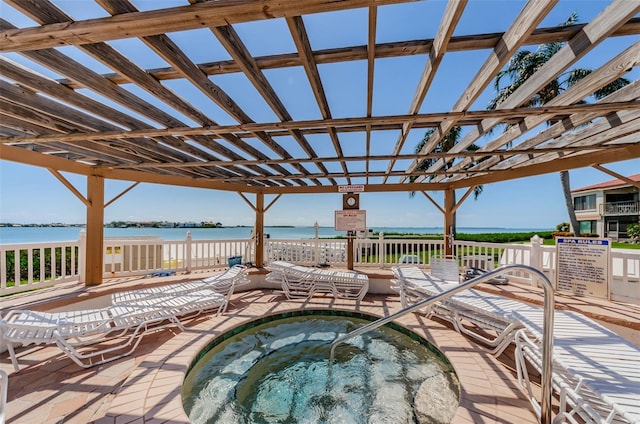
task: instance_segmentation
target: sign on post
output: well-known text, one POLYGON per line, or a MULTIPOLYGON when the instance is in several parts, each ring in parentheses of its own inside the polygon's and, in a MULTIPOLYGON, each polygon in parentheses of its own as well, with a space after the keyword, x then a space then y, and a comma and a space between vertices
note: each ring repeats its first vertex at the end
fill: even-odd
POLYGON ((609 298, 609 282, 611 277, 610 260, 610 241, 606 239, 578 238, 562 238, 556 238, 556 291, 568 291, 578 295, 585 295, 603 298, 609 298))
POLYGON ((366 210, 335 210, 335 231, 366 231, 366 210))
POLYGON ((339 193, 360 192, 364 192, 364 185, 339 185, 338 187, 338 191, 339 193))

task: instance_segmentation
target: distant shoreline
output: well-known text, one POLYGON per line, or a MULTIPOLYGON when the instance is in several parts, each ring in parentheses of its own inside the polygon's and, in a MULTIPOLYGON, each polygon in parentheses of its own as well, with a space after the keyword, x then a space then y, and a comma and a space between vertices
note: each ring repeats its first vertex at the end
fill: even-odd
MULTIPOLYGON (((197 225, 199 224, 189 225, 163 226, 145 225, 141 222, 138 226, 134 224, 121 226, 114 226, 110 224, 105 224, 103 228, 150 228, 159 229, 166 228, 170 229, 179 228, 205 228, 209 229, 224 228, 253 228, 253 226, 245 225, 232 225, 228 226, 222 225, 216 225, 212 226, 206 225, 197 225)), ((86 227, 86 224, 64 224, 60 223, 40 224, 30 224, 8 223, 0 223, 0 228, 78 228, 82 228, 86 227)), ((274 228, 296 228, 295 226, 289 225, 275 225, 267 227, 274 228)), ((307 227, 299 227, 303 229, 307 227)))
MULTIPOLYGON (((225 240, 250 239, 253 230, 253 226, 233 226, 235 227, 204 228, 104 228, 104 237, 110 239, 153 238, 160 238, 164 240, 185 240, 187 236, 194 240, 225 240)), ((77 241, 81 236, 81 232, 85 231, 85 227, 58 227, 54 226, 42 227, 35 227, 24 226, 20 227, 0 227, 0 244, 14 244, 67 241, 77 241)), ((264 231, 266 237, 273 239, 284 239, 288 240, 311 239, 317 235, 321 238, 332 238, 346 236, 346 231, 336 231, 333 226, 320 227, 310 226, 265 226, 264 231)), ((379 233, 384 233, 386 237, 395 237, 401 234, 407 237, 411 235, 442 235, 445 230, 441 227, 371 227, 377 239, 379 233)), ((528 228, 524 229, 512 229, 489 227, 457 227, 458 234, 472 233, 476 234, 515 233, 534 232, 540 234, 553 230, 528 228)))

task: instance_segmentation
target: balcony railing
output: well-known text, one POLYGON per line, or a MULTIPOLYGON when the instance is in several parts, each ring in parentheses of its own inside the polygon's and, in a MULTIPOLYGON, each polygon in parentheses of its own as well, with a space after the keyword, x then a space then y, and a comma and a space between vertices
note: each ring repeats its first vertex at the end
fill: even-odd
POLYGON ((640 202, 636 201, 625 201, 623 202, 614 202, 606 203, 600 206, 600 214, 604 216, 631 215, 636 215, 640 214, 640 202))
MULTIPOLYGON (((185 240, 140 239, 105 240, 104 278, 141 275, 167 270, 188 273, 196 270, 225 268, 233 257, 240 257, 243 263, 255 262, 255 239, 214 240, 192 240, 188 232, 185 240)), ((80 241, 0 245, 0 296, 47 287, 70 281, 83 281, 84 253, 85 241, 81 235, 80 241)), ((544 246, 541 239, 534 237, 529 244, 510 244, 484 243, 456 240, 453 247, 462 271, 464 266, 491 269, 508 264, 521 264, 533 266, 546 274, 551 281, 555 280, 556 247, 544 246)), ((356 268, 389 268, 399 262, 412 263, 428 269, 431 257, 444 254, 444 240, 387 239, 381 238, 354 239, 354 264, 356 268)), ((347 241, 343 239, 266 239, 264 245, 264 258, 266 263, 276 260, 283 260, 311 266, 324 266, 345 267, 347 263, 347 241)), ((640 304, 640 250, 612 249, 611 254, 612 276, 609 289, 611 299, 640 304)), ((513 271, 508 278, 527 283, 528 276, 513 271)))

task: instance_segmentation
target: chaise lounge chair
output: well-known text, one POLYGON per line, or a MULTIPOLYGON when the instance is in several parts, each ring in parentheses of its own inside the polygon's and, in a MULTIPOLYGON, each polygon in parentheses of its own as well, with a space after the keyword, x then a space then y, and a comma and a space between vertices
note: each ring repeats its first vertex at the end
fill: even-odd
MULTIPOLYGON (((160 286, 137 289, 113 293, 112 298, 112 304, 147 304, 157 304, 165 297, 183 295, 198 291, 206 295, 206 299, 212 297, 212 294, 206 291, 213 291, 223 295, 224 303, 220 309, 219 307, 218 313, 225 313, 229 301, 236 287, 249 283, 247 276, 247 267, 240 265, 235 265, 227 270, 216 274, 210 277, 200 280, 170 284, 160 286)), ((212 298, 213 303, 217 304, 217 299, 212 298)), ((180 299, 173 299, 174 303, 180 299)))
MULTIPOLYGON (((519 310, 539 310, 539 308, 524 303, 472 289, 468 289, 431 306, 429 310, 419 311, 428 315, 434 315, 441 319, 451 322, 456 331, 471 337, 485 345, 492 354, 499 355, 512 342, 516 331, 523 326, 517 319, 513 317, 513 312, 519 310)), ((458 286, 457 282, 446 281, 431 274, 426 273, 414 266, 399 266, 393 268, 395 285, 395 289, 399 292, 403 308, 416 303, 426 298, 443 292, 451 288, 458 286)), ((440 274, 452 277, 453 267, 448 271, 440 274)))
POLYGON ((6 343, 15 371, 19 371, 18 359, 15 353, 14 345, 26 345, 55 344, 68 356, 80 366, 87 367, 107 362, 129 354, 135 349, 144 335, 157 329, 173 326, 185 329, 172 311, 159 307, 126 306, 118 305, 99 309, 63 312, 43 312, 27 310, 11 310, 0 320, 0 338, 6 343))
POLYGON ((310 298, 316 293, 330 293, 336 298, 340 298, 360 300, 368 293, 369 284, 368 277, 364 274, 353 271, 311 268, 282 261, 273 261, 266 266, 270 272, 267 277, 267 281, 277 282, 282 288, 287 298, 310 298))
MULTIPOLYGON (((47 344, 55 344, 76 363, 84 368, 111 361, 130 354, 136 349, 143 336, 152 331, 171 326, 176 326, 184 331, 181 319, 187 319, 208 311, 214 311, 218 313, 226 308, 228 297, 214 290, 223 288, 222 281, 233 287, 230 273, 229 279, 209 283, 201 281, 197 284, 185 283, 152 288, 145 288, 112 294, 112 305, 99 309, 63 312, 42 312, 27 310, 11 310, 0 321, 0 339, 7 344, 14 369, 18 371, 19 367, 14 345, 47 344)), ((233 279, 244 271, 240 269, 233 272, 233 279)), ((227 287, 226 294, 232 290, 227 287)))
MULTIPOLYGON (((579 313, 567 311, 555 311, 554 325, 553 370, 553 385, 560 397, 560 410, 554 422, 619 423, 640 423, 640 348, 628 342, 623 338, 579 313)), ((533 394, 527 364, 539 372, 541 368, 541 340, 543 316, 542 311, 518 311, 513 314, 525 326, 516 333, 516 363, 519 382, 526 391, 535 410, 539 414, 538 403, 533 394)))

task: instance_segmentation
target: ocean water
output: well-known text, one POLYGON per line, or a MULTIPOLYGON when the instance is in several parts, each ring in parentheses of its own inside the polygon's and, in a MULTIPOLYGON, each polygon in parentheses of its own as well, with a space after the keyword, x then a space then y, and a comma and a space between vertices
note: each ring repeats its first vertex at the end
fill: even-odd
MULTIPOLYGON (((223 228, 104 228, 104 237, 115 238, 122 238, 148 236, 159 237, 165 240, 185 240, 188 231, 193 239, 203 240, 244 239, 251 237, 252 227, 226 227, 223 228)), ((74 241, 79 239, 82 227, 0 227, 0 244, 34 243, 41 242, 74 241)), ((315 230, 313 226, 307 227, 265 227, 265 234, 274 239, 309 239, 315 237, 315 230)), ((432 234, 443 234, 443 227, 373 227, 374 232, 393 233, 432 234)), ((458 227, 457 232, 462 233, 493 233, 516 232, 553 231, 549 229, 469 227, 458 227)), ((343 231, 335 231, 333 227, 319 227, 318 236, 322 238, 328 238, 347 234, 343 231)))

